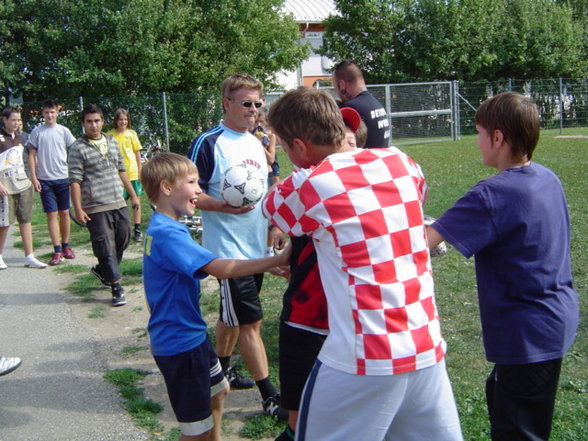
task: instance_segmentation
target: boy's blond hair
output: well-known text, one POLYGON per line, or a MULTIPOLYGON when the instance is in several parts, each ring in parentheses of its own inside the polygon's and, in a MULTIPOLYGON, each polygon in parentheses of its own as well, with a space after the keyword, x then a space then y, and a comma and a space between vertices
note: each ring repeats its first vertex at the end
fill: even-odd
POLYGON ((485 100, 479 107, 475 116, 475 123, 491 133, 495 130, 500 130, 506 142, 510 145, 512 156, 520 159, 526 156, 527 160, 531 160, 533 152, 539 140, 541 120, 536 106, 530 98, 515 92, 504 92, 485 100))
POLYGON ((247 74, 235 74, 228 77, 222 82, 221 87, 221 98, 232 98, 231 95, 234 91, 243 88, 258 90, 261 96, 263 92, 263 84, 258 80, 251 76, 247 74))
POLYGON ((195 164, 186 157, 172 152, 163 152, 154 156, 142 167, 141 174, 141 183, 149 199, 152 203, 156 203, 159 196, 160 183, 165 180, 172 185, 178 180, 192 173, 198 173, 195 164))
POLYGON ((268 118, 269 124, 283 142, 292 146, 292 141, 296 138, 318 145, 341 147, 345 139, 345 125, 339 109, 333 97, 327 91, 305 87, 300 87, 285 94, 270 107, 268 118))

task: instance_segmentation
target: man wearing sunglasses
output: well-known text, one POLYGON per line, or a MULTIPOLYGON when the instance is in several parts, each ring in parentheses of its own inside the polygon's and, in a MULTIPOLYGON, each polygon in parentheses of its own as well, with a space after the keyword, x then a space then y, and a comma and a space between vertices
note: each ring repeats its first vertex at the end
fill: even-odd
MULTIPOLYGON (((223 177, 227 169, 238 164, 245 163, 258 167, 263 175, 267 177, 268 169, 264 150, 258 139, 248 131, 255 125, 258 110, 262 105, 261 96, 263 89, 262 83, 249 75, 235 74, 225 79, 221 87, 224 118, 219 125, 199 135, 192 144, 187 156, 197 165, 200 177, 199 184, 204 193, 198 198, 197 206, 202 212, 203 230, 202 245, 220 257, 249 259, 263 257, 266 251, 267 231, 267 222, 262 214, 260 205, 237 208, 231 207, 221 197, 223 177)), ((233 389, 246 389, 258 385, 265 412, 273 416, 284 418, 288 415, 279 405, 279 395, 270 381, 267 358, 261 335, 262 308, 259 296, 264 274, 257 274, 252 276, 220 280, 220 311, 216 329, 216 351, 224 373, 233 389), (255 382, 238 374, 230 364, 230 358, 238 341, 240 354, 255 382)))

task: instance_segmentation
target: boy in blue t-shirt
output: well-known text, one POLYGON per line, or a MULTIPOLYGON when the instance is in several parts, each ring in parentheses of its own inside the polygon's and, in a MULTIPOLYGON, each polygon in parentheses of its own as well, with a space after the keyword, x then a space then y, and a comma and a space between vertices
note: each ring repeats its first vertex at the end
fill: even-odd
POLYGON ((478 183, 450 209, 426 230, 431 249, 444 238, 466 257, 475 256, 478 293, 483 337, 487 360, 496 364, 486 383, 486 391, 492 440, 547 440, 550 434, 556 393, 562 359, 573 343, 579 319, 578 298, 572 284, 570 249, 570 230, 566 199, 560 181, 552 171, 530 160, 540 134, 540 118, 536 107, 531 100, 517 93, 506 92, 484 101, 476 113, 477 144, 481 151, 484 164, 497 169, 499 173, 478 183))
POLYGON ((164 377, 171 403, 182 430, 181 440, 220 440, 221 420, 224 399, 230 387, 223 375, 219 362, 206 334, 206 323, 202 317, 199 304, 200 288, 199 280, 209 275, 222 279, 258 273, 288 264, 289 252, 275 256, 249 260, 219 259, 193 240, 187 227, 179 222, 178 218, 183 215, 193 215, 200 190, 196 166, 186 157, 172 153, 161 153, 150 160, 142 169, 141 181, 150 200, 157 208, 146 231, 143 265, 144 284, 147 301, 151 313, 148 328, 153 356, 164 377))

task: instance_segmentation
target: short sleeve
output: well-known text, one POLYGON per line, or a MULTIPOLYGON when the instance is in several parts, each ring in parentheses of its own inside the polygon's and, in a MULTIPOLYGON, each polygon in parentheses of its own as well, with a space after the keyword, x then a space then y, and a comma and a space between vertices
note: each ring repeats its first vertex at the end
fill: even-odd
POLYGON ((66 147, 69 148, 76 140, 76 139, 72 134, 70 130, 66 127, 64 127, 64 138, 66 147))
POLYGON ((134 152, 140 151, 142 148, 142 146, 139 139, 137 134, 135 130, 130 130, 131 136, 131 141, 132 147, 134 152))
POLYGON ((488 206, 488 200, 482 187, 474 187, 460 199, 436 221, 432 225, 445 239, 448 242, 467 258, 477 253, 491 243, 495 241, 496 237, 496 229, 492 221, 490 208, 488 206))
MULTIPOLYGON (((275 187, 267 196, 262 205, 264 215, 269 219, 271 223, 279 228, 283 231, 292 236, 310 235, 318 228, 319 224, 307 215, 308 209, 307 205, 302 197, 301 187, 308 182, 307 178, 313 169, 302 169, 295 172, 275 187)), ((313 190, 310 186, 306 186, 305 189, 307 193, 313 190)))
POLYGON ((187 276, 202 279, 208 275, 200 269, 216 258, 216 256, 193 240, 189 233, 186 231, 175 229, 166 234, 165 243, 158 244, 159 250, 160 263, 163 268, 173 272, 179 272, 187 276))

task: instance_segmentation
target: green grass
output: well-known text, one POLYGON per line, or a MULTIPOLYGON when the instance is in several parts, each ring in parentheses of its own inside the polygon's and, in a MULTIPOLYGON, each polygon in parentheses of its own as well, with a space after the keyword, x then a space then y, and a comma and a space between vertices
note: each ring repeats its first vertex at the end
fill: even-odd
POLYGON ((136 424, 154 434, 160 434, 164 429, 157 419, 157 414, 163 410, 163 407, 149 399, 145 398, 143 389, 137 386, 137 383, 150 373, 142 370, 126 368, 107 371, 104 375, 105 380, 117 387, 119 395, 124 399, 124 405, 136 424))
MULTIPOLYGON (((588 209, 586 203, 586 171, 588 164, 588 139, 558 138, 559 130, 543 132, 534 160, 552 169, 560 177, 567 195, 572 226, 572 257, 574 282, 581 301, 581 320, 575 344, 564 360, 556 406, 552 439, 556 441, 574 441, 588 438, 588 313, 588 235, 588 209)), ((433 260, 438 307, 441 315, 443 335, 448 344, 447 364, 459 411, 465 441, 480 441, 489 439, 489 427, 484 394, 484 381, 491 367, 485 360, 480 330, 473 259, 467 260, 450 247, 447 256, 433 260)), ((466 136, 459 141, 408 145, 400 147, 421 165, 429 186, 428 200, 424 210, 429 214, 438 217, 478 181, 496 173, 493 169, 483 166, 474 136, 466 136)), ((262 333, 268 355, 271 379, 278 385, 278 328, 282 297, 287 283, 281 278, 266 274, 262 294, 264 317, 262 333)), ((283 429, 283 424, 259 414, 248 420, 241 435, 255 439, 274 436, 283 429)), ((92 301, 92 292, 100 286, 90 274, 81 274, 68 290, 92 301)), ((122 266, 125 282, 140 281, 141 273, 140 259, 125 260, 122 266)), ((203 314, 218 311, 218 292, 202 295, 201 302, 203 314)), ((72 245, 81 246, 88 243, 89 236, 86 229, 72 223, 72 245)), ((33 223, 36 240, 46 240, 45 216, 41 212, 33 223)), ((278 148, 281 176, 286 177, 291 171, 292 167, 282 150, 278 148)), ((88 268, 72 264, 58 267, 58 271, 87 272, 88 268)), ((566 129, 563 135, 588 134, 588 128, 566 129)), ((142 196, 144 227, 152 212, 142 196)), ((169 435, 166 441, 178 439, 177 431, 169 435)), ((137 328, 134 333, 146 336, 145 328, 137 328)), ((209 331, 214 341, 214 323, 209 323, 209 331)))
POLYGON ((88 318, 94 319, 97 318, 104 318, 105 316, 106 307, 102 306, 98 306, 94 308, 88 313, 88 318))
MULTIPOLYGON (((564 359, 557 400, 551 439, 558 441, 574 441, 588 438, 588 316, 585 312, 588 308, 588 209, 586 203, 586 170, 588 166, 588 139, 558 138, 559 130, 543 132, 533 160, 550 168, 560 177, 567 195, 572 229, 572 256, 574 283, 581 301, 581 320, 576 340, 572 350, 564 359)), ((489 427, 484 390, 485 379, 492 366, 486 362, 482 344, 473 259, 466 259, 450 247, 447 255, 433 261, 438 306, 441 315, 443 335, 448 344, 447 366, 458 406, 465 441, 489 440, 489 427)), ((429 190, 425 212, 436 217, 440 215, 478 181, 494 174, 495 170, 483 165, 473 136, 467 136, 458 141, 409 145, 400 147, 420 164, 427 179, 429 190)), ((262 331, 273 378, 277 365, 277 339, 278 319, 285 282, 266 275, 262 296, 265 317, 262 331)), ((275 434, 275 423, 269 427, 264 419, 255 416, 248 424, 242 434, 251 438, 270 437, 275 434)), ((290 174, 291 166, 280 148, 278 153, 282 177, 290 174)), ((588 135, 588 128, 567 129, 563 135, 588 135)))
POLYGON ((120 351, 121 355, 125 355, 126 356, 135 354, 142 351, 149 350, 149 346, 130 345, 132 346, 127 346, 125 347, 120 351))

